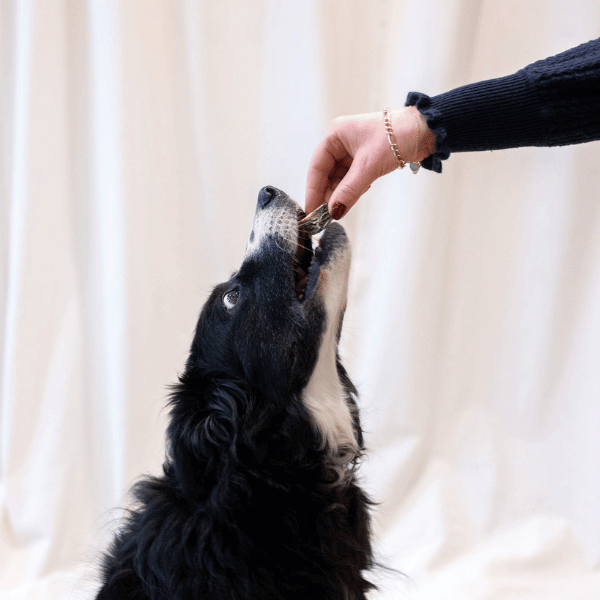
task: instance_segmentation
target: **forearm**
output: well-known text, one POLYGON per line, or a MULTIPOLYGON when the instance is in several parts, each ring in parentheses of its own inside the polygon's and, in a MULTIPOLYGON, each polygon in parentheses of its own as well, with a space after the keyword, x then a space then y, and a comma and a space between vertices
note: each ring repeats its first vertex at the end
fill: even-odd
POLYGON ((410 92, 406 104, 415 106, 426 117, 428 126, 436 136, 436 152, 422 163, 424 167, 441 172, 441 161, 454 152, 492 150, 525 146, 549 146, 570 144, 600 139, 600 40, 596 40, 550 58, 534 63, 510 76, 471 84, 430 98, 423 94, 410 92))

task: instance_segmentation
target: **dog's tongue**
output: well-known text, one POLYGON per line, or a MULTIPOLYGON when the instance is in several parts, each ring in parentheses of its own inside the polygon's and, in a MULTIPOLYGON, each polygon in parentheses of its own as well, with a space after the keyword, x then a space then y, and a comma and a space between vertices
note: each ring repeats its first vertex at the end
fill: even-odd
POLYGON ((296 293, 303 293, 306 288, 308 278, 308 274, 301 279, 296 283, 295 289, 296 293))

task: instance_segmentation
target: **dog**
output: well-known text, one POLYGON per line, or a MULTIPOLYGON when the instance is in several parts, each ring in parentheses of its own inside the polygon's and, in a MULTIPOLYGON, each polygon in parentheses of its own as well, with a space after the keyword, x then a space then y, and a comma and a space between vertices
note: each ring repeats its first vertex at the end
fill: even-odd
POLYGON ((241 266, 226 282, 216 286, 201 311, 185 369, 171 393, 166 458, 161 476, 142 479, 132 488, 135 504, 102 560, 99 600, 361 600, 374 585, 364 578, 374 566, 370 537, 370 499, 357 483, 356 469, 364 450, 355 389, 339 359, 338 348, 346 302, 351 255, 348 237, 339 222, 327 226, 314 250, 312 238, 298 224, 304 214, 301 208, 283 192, 269 185, 260 191, 252 229, 241 266))

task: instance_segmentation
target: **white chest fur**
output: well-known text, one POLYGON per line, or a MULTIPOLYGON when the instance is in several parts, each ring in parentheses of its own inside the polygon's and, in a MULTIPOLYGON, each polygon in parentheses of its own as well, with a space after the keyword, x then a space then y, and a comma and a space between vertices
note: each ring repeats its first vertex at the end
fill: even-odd
POLYGON ((303 398, 305 405, 311 414, 315 425, 322 437, 323 443, 333 455, 338 455, 341 450, 358 450, 351 411, 346 399, 346 395, 338 374, 336 366, 337 339, 338 327, 347 295, 347 278, 350 260, 350 252, 347 248, 331 262, 330 266, 322 269, 319 280, 319 290, 316 292, 321 294, 324 301, 327 319, 326 328, 322 338, 316 365, 308 384, 303 393, 303 398))

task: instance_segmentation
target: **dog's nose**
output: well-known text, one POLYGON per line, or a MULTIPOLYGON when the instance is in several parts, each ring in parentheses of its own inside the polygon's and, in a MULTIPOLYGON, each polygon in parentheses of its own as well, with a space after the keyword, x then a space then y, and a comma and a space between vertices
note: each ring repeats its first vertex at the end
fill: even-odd
POLYGON ((276 197, 278 193, 277 189, 271 186, 264 186, 260 191, 258 197, 258 204, 259 208, 264 208, 276 197))

